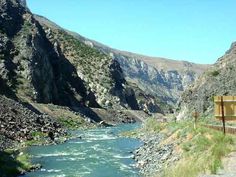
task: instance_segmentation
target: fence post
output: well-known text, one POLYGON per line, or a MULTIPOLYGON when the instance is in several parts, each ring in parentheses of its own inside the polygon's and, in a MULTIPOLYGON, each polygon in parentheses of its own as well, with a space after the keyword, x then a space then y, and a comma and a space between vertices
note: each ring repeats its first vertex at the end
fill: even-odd
POLYGON ((225 121, 224 108, 223 96, 221 96, 221 106, 222 120, 223 126, 223 130, 224 136, 226 134, 225 127, 225 121))
POLYGON ((194 129, 198 128, 197 127, 197 121, 199 114, 199 113, 195 111, 196 112, 192 112, 194 113, 192 114, 194 118, 194 129))

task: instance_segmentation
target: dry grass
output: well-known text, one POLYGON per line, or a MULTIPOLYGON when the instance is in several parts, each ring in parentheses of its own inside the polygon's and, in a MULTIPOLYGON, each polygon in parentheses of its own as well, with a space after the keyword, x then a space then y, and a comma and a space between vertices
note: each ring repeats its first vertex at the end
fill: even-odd
POLYGON ((221 132, 209 129, 202 126, 199 126, 196 130, 192 128, 191 123, 184 128, 179 131, 179 138, 181 141, 181 147, 183 151, 182 159, 172 166, 167 168, 164 173, 164 177, 197 177, 201 173, 208 173, 215 174, 218 169, 222 167, 222 158, 232 151, 234 149, 233 142, 233 137, 229 135, 224 136, 221 132))
POLYGON ((164 171, 162 176, 167 177, 196 177, 202 173, 209 173, 213 174, 217 172, 218 169, 222 167, 222 158, 235 149, 234 145, 235 137, 231 135, 224 136, 222 132, 211 129, 204 127, 200 122, 195 130, 192 121, 188 121, 164 123, 157 122, 156 120, 151 118, 145 124, 143 130, 153 133, 162 133, 166 135, 166 138, 161 142, 162 144, 175 143, 175 153, 181 154, 181 159, 175 163, 167 166, 164 171))

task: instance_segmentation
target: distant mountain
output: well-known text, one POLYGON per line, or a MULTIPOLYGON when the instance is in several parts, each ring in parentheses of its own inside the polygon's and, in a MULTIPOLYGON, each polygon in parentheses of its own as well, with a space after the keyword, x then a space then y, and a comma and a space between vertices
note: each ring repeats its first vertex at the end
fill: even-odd
POLYGON ((182 92, 200 75, 204 72, 209 65, 204 65, 196 64, 185 61, 180 61, 167 59, 163 58, 151 57, 135 54, 127 52, 119 51, 112 50, 110 54, 113 55, 114 59, 119 62, 126 76, 127 80, 131 80, 138 84, 142 89, 147 91, 158 97, 165 102, 171 104, 175 104, 179 97, 182 92))
POLYGON ((157 96, 161 100, 166 103, 172 104, 176 103, 179 97, 184 90, 210 66, 206 64, 197 64, 185 61, 180 61, 157 57, 151 57, 133 53, 114 49, 95 41, 85 38, 78 34, 73 32, 68 32, 75 36, 86 44, 90 46, 98 49, 104 53, 108 54, 115 60, 119 62, 127 80, 128 81, 136 83, 141 89, 153 95, 157 96))
POLYGON ((198 79, 184 92, 179 102, 177 110, 177 118, 179 119, 188 118, 194 110, 206 116, 209 115, 213 115, 213 97, 220 95, 236 95, 236 42, 233 42, 229 50, 225 54, 225 55, 218 59, 216 63, 212 66, 198 79))
POLYGON ((1 3, 1 10, 3 15, 0 18, 0 25, 1 29, 0 36, 1 47, 0 50, 0 71, 1 75, 0 80, 2 86, 0 90, 1 94, 10 95, 25 100, 29 100, 42 103, 50 103, 69 106, 80 106, 99 107, 119 109, 140 109, 152 112, 169 112, 186 86, 193 82, 208 66, 195 64, 184 61, 178 61, 160 58, 154 58, 113 49, 97 42, 83 37, 73 32, 68 31, 43 17, 31 14, 27 6, 25 1, 17 0, 3 1, 1 3))
MULTIPOLYGON (((123 51, 116 50, 109 47, 93 40, 88 39, 74 32, 66 31, 88 46, 97 49, 103 53, 113 58, 113 60, 118 61, 124 74, 125 78, 129 85, 131 85, 135 92, 136 97, 140 108, 149 110, 151 112, 158 112, 162 110, 167 113, 171 108, 177 101, 179 97, 186 87, 190 84, 210 66, 208 65, 204 65, 191 63, 186 61, 181 61, 173 60, 162 58, 145 56, 123 51)), ((57 29, 64 30, 64 29, 42 16, 35 15, 35 18, 42 24, 52 29, 57 29)))

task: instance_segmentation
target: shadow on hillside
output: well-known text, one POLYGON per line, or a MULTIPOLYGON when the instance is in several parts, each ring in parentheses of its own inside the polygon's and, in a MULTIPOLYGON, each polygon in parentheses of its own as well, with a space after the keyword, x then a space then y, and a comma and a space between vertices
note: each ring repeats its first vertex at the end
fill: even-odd
POLYGON ((0 152, 0 176, 3 177, 15 177, 20 174, 19 168, 23 168, 23 164, 22 164, 15 159, 16 154, 13 153, 13 154, 1 151, 0 152))
MULTIPOLYGON (((71 107, 72 110, 76 112, 78 112, 88 117, 95 122, 99 123, 100 122, 104 120, 96 113, 90 108, 88 107, 71 107)), ((105 124, 108 125, 110 124, 105 124)))
POLYGON ((16 95, 15 94, 12 90, 12 89, 7 86, 4 80, 0 77, 0 95, 5 95, 5 96, 13 99, 17 99, 16 95))

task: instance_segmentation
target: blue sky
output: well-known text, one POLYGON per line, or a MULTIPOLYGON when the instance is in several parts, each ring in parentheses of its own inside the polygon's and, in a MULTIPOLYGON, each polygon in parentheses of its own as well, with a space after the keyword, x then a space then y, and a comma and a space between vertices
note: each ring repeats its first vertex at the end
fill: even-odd
POLYGON ((65 28, 78 33, 86 37, 97 41, 118 49, 153 56, 164 57, 174 59, 185 60, 200 63, 213 63, 228 50, 232 42, 236 40, 236 15, 235 10, 236 4, 236 0, 36 0, 28 0, 28 5, 32 12, 44 16, 65 28))

